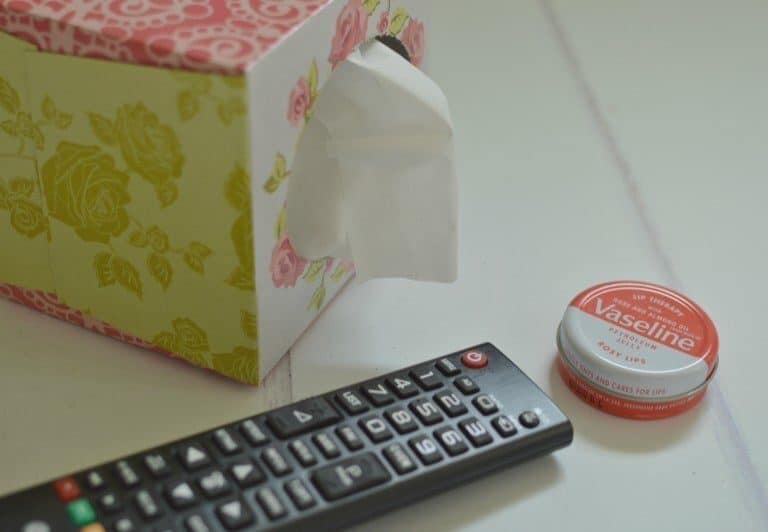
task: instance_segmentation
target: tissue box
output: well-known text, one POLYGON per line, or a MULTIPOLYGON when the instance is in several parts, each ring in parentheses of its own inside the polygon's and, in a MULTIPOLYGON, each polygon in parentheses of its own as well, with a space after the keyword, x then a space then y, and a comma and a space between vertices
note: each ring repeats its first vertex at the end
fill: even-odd
POLYGON ((354 272, 353 264, 330 257, 309 261, 297 255, 285 231, 285 190, 299 138, 325 82, 338 64, 364 40, 377 36, 420 67, 425 49, 426 2, 411 0, 192 0, 185 2, 0 0, 0 203, 0 295, 43 312, 124 341, 171 355, 247 383, 257 384, 354 272))

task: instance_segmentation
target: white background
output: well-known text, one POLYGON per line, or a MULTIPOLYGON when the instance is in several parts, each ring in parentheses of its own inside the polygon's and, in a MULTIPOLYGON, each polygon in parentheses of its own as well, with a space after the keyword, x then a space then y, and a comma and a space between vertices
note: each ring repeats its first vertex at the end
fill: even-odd
POLYGON ((573 445, 555 455, 497 474, 373 521, 360 530, 700 530, 768 530, 768 430, 764 381, 768 371, 766 313, 768 258, 766 199, 768 195, 768 54, 768 6, 759 1, 689 2, 526 1, 490 0, 483 2, 440 2, 427 30, 432 32, 430 72, 450 97, 456 130, 460 181, 460 281, 448 286, 391 280, 351 286, 308 331, 258 391, 154 354, 126 346, 0 301, 0 494, 281 404, 485 340, 493 341, 546 390, 572 419, 577 434, 573 445), (682 290, 707 309, 720 329, 721 369, 704 402, 694 411, 666 421, 642 422, 617 419, 591 409, 569 393, 552 369, 555 329, 569 298, 588 285, 620 277, 656 281, 682 290))

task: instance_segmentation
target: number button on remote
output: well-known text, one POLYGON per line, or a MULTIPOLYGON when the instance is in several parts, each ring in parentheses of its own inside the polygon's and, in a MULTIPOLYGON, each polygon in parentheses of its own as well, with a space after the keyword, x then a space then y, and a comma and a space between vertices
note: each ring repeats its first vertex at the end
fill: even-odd
POLYGON ((383 406, 394 402, 395 398, 391 392, 386 387, 383 382, 379 381, 379 382, 369 384, 362 387, 363 394, 367 397, 374 406, 383 406))
POLYGON ((410 472, 416 469, 417 466, 408 453, 400 444, 393 444, 386 447, 383 452, 386 458, 398 474, 402 475, 410 472))
POLYGON ((427 399, 422 398, 412 401, 409 405, 410 409, 414 412, 425 425, 432 425, 444 420, 442 415, 434 403, 427 399))
POLYGON ((364 443, 360 438, 357 433, 352 427, 345 425, 336 428, 336 433, 339 438, 350 451, 355 451, 364 447, 364 443))
POLYGON ((156 478, 163 477, 170 474, 171 470, 165 458, 160 453, 145 454, 144 460, 144 464, 148 471, 156 478))
POLYGON ((410 378, 403 374, 399 374, 387 379, 387 383, 399 398, 406 398, 414 396, 419 393, 419 389, 410 378))
POLYGON ((473 399, 472 402, 475 407, 481 414, 485 415, 489 415, 494 413, 498 411, 498 407, 496 403, 489 395, 485 394, 480 394, 473 399))
POLYGON ((369 408, 364 402, 360 395, 352 390, 347 390, 336 395, 336 400, 349 415, 355 415, 367 411, 369 408))
POLYGON ((219 505, 216 509, 217 516, 225 528, 229 530, 234 530, 242 528, 250 524, 254 521, 254 515, 241 499, 238 498, 219 505))
POLYGON ((527 428, 533 428, 539 425, 540 421, 539 417, 535 412, 531 411, 525 411, 519 415, 519 420, 522 425, 527 428))
POLYGON ((291 452, 300 464, 304 467, 309 467, 317 463, 317 459, 309 447, 301 440, 294 440, 289 445, 291 452))
POLYGON ((399 434, 405 434, 417 430, 418 426, 410 412, 404 408, 400 407, 393 407, 385 411, 385 416, 399 434))
POLYGON ((97 504, 101 511, 107 514, 113 514, 117 512, 122 509, 122 504, 115 494, 111 492, 108 492, 98 498, 97 504))
POLYGON ((432 368, 432 366, 426 366, 411 371, 410 374, 420 387, 427 391, 436 389, 441 387, 443 384, 437 374, 432 368))
POLYGON ((359 425, 368 436, 373 443, 379 443, 387 440, 393 437, 393 433, 389 429, 385 423, 381 418, 374 415, 370 415, 360 420, 359 425))
POLYGON ((467 451, 468 447, 464 439, 459 432, 449 427, 445 427, 435 431, 435 436, 450 456, 455 456, 467 451))
POLYGON ((447 358, 443 358, 436 363, 437 368, 444 376, 454 376, 460 374, 461 370, 454 362, 447 358))
POLYGON ((479 391, 478 385, 469 377, 464 376, 456 378, 454 381, 455 386, 465 395, 470 395, 475 393, 479 391))
POLYGON ((95 491, 99 490, 106 486, 105 481, 103 477, 98 471, 92 471, 87 474, 86 479, 86 483, 89 489, 95 491))
POLYGON ((116 520, 111 529, 115 532, 133 532, 137 530, 137 529, 132 519, 128 517, 123 517, 116 520))
POLYGON ((460 429, 472 443, 476 447, 480 447, 491 443, 493 439, 490 433, 483 424, 475 416, 459 422, 460 429))
POLYGON ((161 513, 160 508, 151 494, 146 490, 141 490, 136 494, 135 501, 140 513, 144 519, 152 519, 158 517, 161 513))
POLYGON ((317 470, 312 475, 312 479, 318 489, 326 500, 331 501, 345 497, 388 481, 391 477, 378 458, 370 452, 361 455, 345 459, 317 470))
POLYGON ((281 439, 285 439, 303 434, 310 431, 330 425, 340 420, 341 416, 323 397, 308 399, 276 410, 266 415, 267 423, 270 427, 281 439))
POLYGON ((324 433, 315 434, 312 439, 315 445, 325 457, 329 459, 338 457, 341 453, 337 446, 333 441, 330 436, 324 433))
POLYGON ((245 488, 249 487, 264 481, 265 479, 265 475, 257 465, 249 461, 240 461, 232 464, 229 469, 230 473, 240 487, 245 488))
POLYGON ((123 460, 117 462, 115 469, 117 475, 124 487, 129 488, 133 487, 139 484, 140 480, 133 468, 125 461, 123 460))
POLYGON ((285 483, 284 488, 286 492, 298 510, 304 510, 313 506, 316 504, 315 499, 301 479, 297 478, 285 483))
POLYGON ((448 416, 455 417, 462 415, 468 412, 466 407, 455 393, 451 391, 444 390, 435 394, 434 399, 448 416))
POLYGON ((500 415, 492 420, 492 424, 501 437, 505 438, 513 436, 517 433, 517 429, 513 421, 508 416, 504 415, 500 415))
POLYGON ((419 458, 424 465, 430 465, 441 461, 443 457, 435 442, 429 437, 429 436, 423 435, 412 438, 408 442, 409 445, 419 458))
POLYGON ((211 530, 208 526, 205 520, 201 515, 196 514, 190 516, 185 519, 185 527, 188 532, 211 532, 211 530))

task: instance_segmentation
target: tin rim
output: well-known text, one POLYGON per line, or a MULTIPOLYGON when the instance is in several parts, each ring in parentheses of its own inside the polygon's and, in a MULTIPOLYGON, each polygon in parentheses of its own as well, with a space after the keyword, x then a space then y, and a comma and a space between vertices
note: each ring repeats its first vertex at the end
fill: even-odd
POLYGON ((646 398, 621 393, 611 389, 591 379, 578 370, 568 358, 565 354, 560 338, 562 323, 557 328, 556 343, 559 351, 558 356, 574 374, 585 381, 592 387, 607 395, 630 401, 641 403, 657 403, 661 404, 671 402, 689 397, 695 395, 705 389, 713 378, 719 364, 719 358, 715 358, 714 365, 703 382, 692 389, 684 393, 675 395, 655 398, 651 397, 646 398))

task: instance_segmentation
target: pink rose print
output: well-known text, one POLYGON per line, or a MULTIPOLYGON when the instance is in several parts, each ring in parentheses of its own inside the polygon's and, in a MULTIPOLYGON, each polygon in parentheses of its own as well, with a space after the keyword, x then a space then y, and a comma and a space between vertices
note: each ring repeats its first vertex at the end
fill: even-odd
POLYGON ((411 57, 412 62, 415 66, 420 67, 424 56, 425 43, 424 32, 424 24, 416 19, 411 18, 406 27, 402 35, 402 41, 407 48, 411 57))
POLYGON ((380 34, 384 34, 389 26, 389 12, 385 11, 381 13, 379 21, 377 25, 377 32, 380 34))
POLYGON ((306 266, 306 261, 297 255, 287 235, 283 235, 276 243, 273 249, 270 265, 270 271, 272 276, 273 284, 277 287, 293 287, 298 279, 302 274, 306 266))
POLYGON ((292 126, 297 126, 302 119, 306 116, 311 104, 311 95, 309 86, 307 80, 302 76, 297 82, 290 95, 289 104, 287 112, 287 119, 292 126))
POLYGON ((364 41, 367 33, 368 13, 360 0, 349 0, 338 16, 336 23, 336 31, 332 41, 332 49, 328 59, 334 69, 341 62, 360 44, 364 41))

